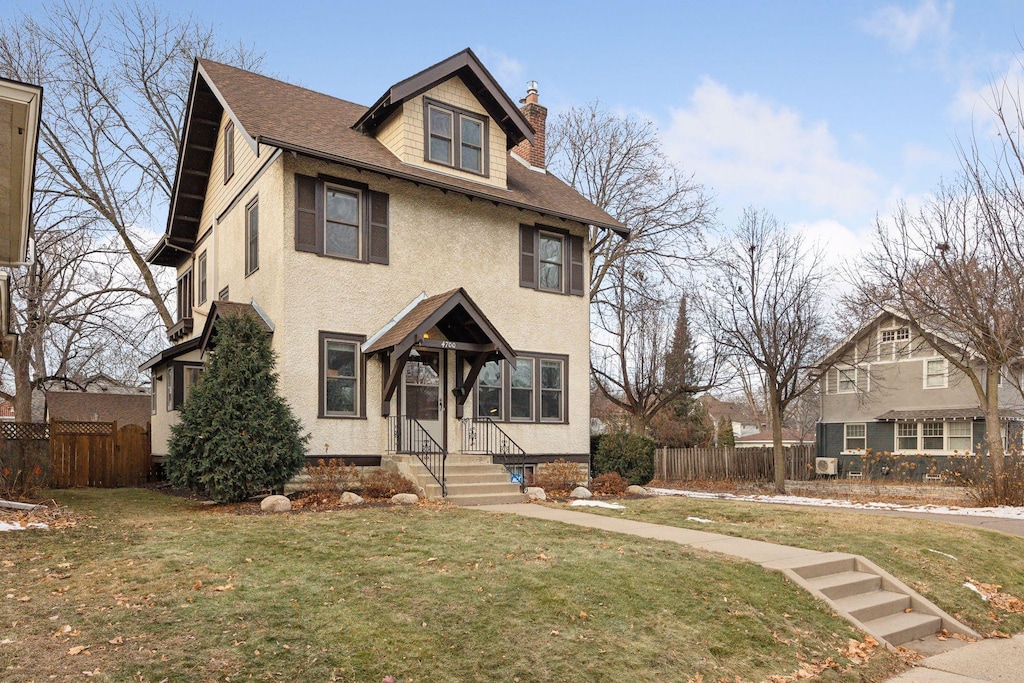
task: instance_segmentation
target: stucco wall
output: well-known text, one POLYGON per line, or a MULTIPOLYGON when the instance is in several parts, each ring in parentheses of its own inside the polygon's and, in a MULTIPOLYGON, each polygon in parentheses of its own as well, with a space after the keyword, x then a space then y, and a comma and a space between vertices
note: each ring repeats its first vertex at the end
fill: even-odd
MULTIPOLYGON (((585 297, 561 295, 519 288, 518 225, 542 222, 583 236, 584 226, 477 201, 458 195, 304 159, 286 157, 282 224, 284 268, 289 280, 283 291, 284 313, 273 341, 281 356, 282 387, 304 425, 312 434, 311 453, 378 454, 386 447, 386 426, 380 415, 380 363, 372 358, 367 367, 367 417, 363 419, 317 419, 318 385, 318 330, 371 336, 422 292, 432 295, 462 286, 514 350, 568 355, 568 424, 509 424, 501 426, 529 453, 586 453, 589 448, 589 308, 585 297), (288 248, 294 239, 294 203, 292 174, 298 172, 307 175, 322 173, 370 184, 371 189, 390 194, 390 264, 385 266, 322 257, 288 248)), ((448 428, 450 452, 458 449, 459 435, 453 400, 449 393, 448 428)), ((449 353, 449 377, 454 377, 454 355, 449 353)), ((465 415, 472 415, 472 399, 468 400, 465 415)))
MULTIPOLYGON (((155 394, 156 412, 151 417, 151 449, 153 454, 160 455, 167 455, 167 442, 170 437, 171 427, 179 422, 179 411, 168 411, 167 391, 168 369, 166 365, 156 369, 152 384, 152 390, 155 394)), ((175 359, 176 362, 189 362, 196 363, 200 362, 200 355, 198 350, 182 355, 175 359)))

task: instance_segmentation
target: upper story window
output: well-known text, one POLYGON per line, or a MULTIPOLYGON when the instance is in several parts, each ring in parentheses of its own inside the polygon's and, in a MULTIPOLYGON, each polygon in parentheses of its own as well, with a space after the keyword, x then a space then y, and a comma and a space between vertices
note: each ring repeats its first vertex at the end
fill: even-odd
POLYGON ((881 330, 881 340, 883 343, 909 340, 909 327, 902 327, 900 328, 881 330))
POLYGON ((851 369, 838 369, 838 380, 837 385, 839 393, 848 393, 856 391, 857 383, 857 371, 855 367, 851 369))
POLYGON ((325 214, 324 251, 327 255, 358 259, 360 255, 360 244, 361 222, 360 217, 361 191, 351 190, 335 186, 325 186, 326 207, 325 214))
POLYGON ((924 388, 928 389, 935 388, 945 388, 947 385, 947 361, 944 359, 930 359, 925 361, 925 369, 924 388))
POLYGON ((234 176, 235 148, 234 123, 229 120, 224 129, 224 183, 226 183, 234 176))
POLYGON ((205 303, 207 299, 207 289, 208 285, 207 274, 207 254, 205 250, 199 257, 197 265, 198 270, 197 293, 198 304, 201 305, 205 303))
POLYGON ((247 276, 259 268, 259 225, 258 198, 253 200, 247 205, 245 213, 245 234, 246 238, 245 242, 246 246, 245 259, 245 274, 247 276))
POLYGON ((564 294, 583 295, 585 290, 584 283, 584 247, 583 238, 552 229, 536 226, 520 225, 520 287, 564 294))
POLYGON ((193 273, 191 268, 178 278, 177 285, 177 320, 180 321, 184 319, 192 317, 193 299, 192 279, 193 273))
POLYGON ((486 152, 486 142, 488 135, 488 123, 486 117, 431 100, 425 100, 425 157, 427 161, 482 175, 487 175, 486 152))
POLYGON ((295 205, 295 249, 299 251, 372 263, 389 264, 390 203, 388 194, 371 190, 367 185, 339 178, 313 177, 296 174, 295 205))

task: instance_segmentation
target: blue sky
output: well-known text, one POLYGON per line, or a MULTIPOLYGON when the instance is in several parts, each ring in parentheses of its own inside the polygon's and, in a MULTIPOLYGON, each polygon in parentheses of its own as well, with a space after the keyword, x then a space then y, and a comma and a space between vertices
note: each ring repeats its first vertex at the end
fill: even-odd
MULTIPOLYGON (((539 81, 541 101, 556 115, 567 107, 598 99, 614 110, 650 117, 659 127, 669 156, 717 195, 723 223, 732 223, 746 204, 762 207, 844 253, 862 244, 876 214, 886 214, 900 197, 914 203, 957 167, 954 140, 967 140, 988 114, 982 97, 993 80, 1017 76, 1018 32, 1024 32, 1020 3, 996 0, 967 2, 614 2, 393 2, 361 3, 244 0, 175 0, 174 8, 213 23, 225 41, 242 41, 266 53, 265 70, 273 76, 368 105, 391 84, 470 45, 514 98, 523 96, 527 79, 539 81)), ((7 0, 7 5, 37 13, 39 5, 24 0, 7 0)))

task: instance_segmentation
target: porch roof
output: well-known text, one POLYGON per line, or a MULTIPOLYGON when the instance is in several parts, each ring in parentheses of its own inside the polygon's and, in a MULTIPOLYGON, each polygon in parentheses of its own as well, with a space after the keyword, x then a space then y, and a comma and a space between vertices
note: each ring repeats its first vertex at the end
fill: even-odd
POLYGON ((273 334, 274 326, 254 303, 246 303, 226 301, 213 301, 202 332, 199 337, 200 341, 199 348, 203 354, 215 344, 216 322, 222 317, 233 314, 250 315, 258 321, 266 332, 273 334))
MULTIPOLYGON (((913 421, 973 420, 982 420, 986 417, 980 407, 923 409, 913 410, 892 410, 875 417, 880 421, 902 422, 913 421)), ((1010 409, 1003 409, 999 411, 1001 418, 1012 420, 1024 420, 1024 414, 1019 411, 1010 409)))
POLYGON ((393 325, 364 347, 362 352, 369 354, 393 349, 400 354, 424 340, 431 329, 437 327, 449 341, 481 345, 490 344, 494 346, 494 351, 510 362, 514 360, 516 354, 462 287, 423 299, 395 321, 393 325))

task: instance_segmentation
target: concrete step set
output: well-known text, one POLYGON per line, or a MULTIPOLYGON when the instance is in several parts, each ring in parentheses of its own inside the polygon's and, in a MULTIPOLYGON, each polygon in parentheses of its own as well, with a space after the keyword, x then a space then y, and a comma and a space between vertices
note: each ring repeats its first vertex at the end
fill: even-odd
MULTIPOLYGON (((524 502, 528 499, 520 490, 519 485, 511 483, 508 471, 501 465, 494 464, 490 456, 449 454, 445 464, 445 476, 447 487, 446 501, 462 506, 495 505, 524 502)), ((381 463, 383 467, 395 466, 397 470, 414 480, 423 490, 427 499, 442 499, 441 487, 427 469, 415 455, 388 454, 381 463)))
POLYGON ((841 553, 823 553, 816 556, 806 556, 764 565, 782 572, 792 581, 831 605, 836 612, 884 644, 895 647, 901 646, 931 654, 960 646, 963 642, 952 639, 940 642, 935 636, 942 631, 979 638, 978 634, 942 611, 915 591, 865 558, 841 553))

